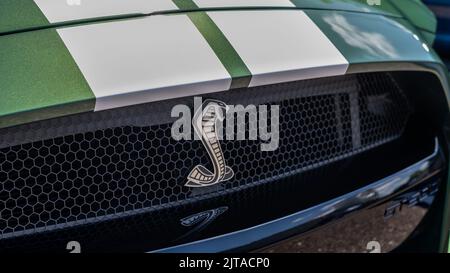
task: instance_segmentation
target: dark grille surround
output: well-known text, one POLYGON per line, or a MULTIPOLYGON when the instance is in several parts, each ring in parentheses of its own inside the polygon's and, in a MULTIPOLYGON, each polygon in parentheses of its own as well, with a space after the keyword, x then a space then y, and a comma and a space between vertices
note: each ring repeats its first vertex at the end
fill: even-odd
POLYGON ((317 168, 389 142, 401 136, 412 110, 405 95, 396 84, 389 73, 371 73, 289 83, 210 94, 202 97, 219 99, 230 104, 280 104, 280 148, 273 152, 260 152, 260 141, 221 141, 227 164, 235 171, 235 177, 231 180, 204 190, 185 188, 186 178, 193 167, 199 164, 211 168, 208 156, 200 141, 175 141, 171 137, 170 107, 178 103, 193 103, 192 97, 95 113, 89 113, 0 130, 0 239, 73 226, 178 206, 213 196, 223 195, 259 184, 275 182, 280 178, 317 168))

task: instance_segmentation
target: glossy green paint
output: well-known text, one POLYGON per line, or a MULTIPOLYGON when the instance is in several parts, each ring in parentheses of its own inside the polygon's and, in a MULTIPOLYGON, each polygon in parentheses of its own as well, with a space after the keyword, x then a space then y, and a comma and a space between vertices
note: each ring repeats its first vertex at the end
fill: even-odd
POLYGON ((368 0, 291 0, 295 5, 302 8, 325 9, 331 6, 336 10, 342 10, 365 13, 376 13, 394 17, 402 17, 409 21, 413 25, 423 31, 432 33, 436 33, 437 21, 433 13, 426 7, 421 0, 381 0, 379 5, 368 5, 368 0))
MULTIPOLYGON (((307 9, 330 10, 336 10, 365 13, 381 14, 386 16, 401 17, 406 14, 408 18, 417 21, 419 25, 425 29, 432 29, 432 26, 426 28, 425 23, 429 16, 429 13, 426 18, 420 19, 427 11, 423 12, 424 7, 417 4, 415 5, 408 4, 398 5, 400 4, 393 5, 393 2, 408 2, 416 0, 381 0, 381 5, 369 5, 367 0, 290 0, 295 6, 294 8, 274 5, 270 7, 266 6, 258 6, 252 3, 251 7, 223 7, 219 5, 213 9, 224 9, 228 10, 245 8, 264 9, 278 8, 283 9, 307 9), (404 13, 402 9, 408 9, 404 13)), ((104 19, 104 17, 76 21, 62 22, 55 24, 49 23, 36 5, 33 0, 0 0, 0 35, 43 28, 48 28, 54 26, 83 23, 91 22, 104 19)), ((150 14, 163 13, 169 13, 200 10, 196 7, 184 7, 177 10, 164 10, 156 11, 150 14)), ((129 14, 119 15, 122 17, 136 17, 146 15, 143 13, 138 14, 129 14)))
POLYGON ((435 33, 437 26, 437 22, 436 18, 432 12, 419 0, 389 0, 399 11, 403 16, 403 17, 409 21, 414 25, 422 30, 435 33))
POLYGON ((427 43, 430 47, 433 46, 434 40, 435 42, 436 35, 435 33, 424 31, 419 31, 422 37, 427 43))
MULTIPOLYGON (((94 109, 95 97, 68 51, 53 28, 43 30, 31 31, 0 36, 0 88, 3 97, 0 101, 0 128, 43 119, 89 111, 94 109)), ((408 63, 433 63, 437 65, 442 65, 440 59, 433 51, 427 52, 423 44, 427 41, 415 27, 406 20, 396 17, 365 13, 316 9, 307 9, 306 13, 321 29, 330 40, 342 53, 350 63, 349 74, 356 70, 365 72, 361 68, 368 64, 372 66, 376 64, 390 65, 408 63)), ((238 79, 245 65, 234 71, 236 64, 227 60, 227 56, 234 53, 224 49, 223 37, 211 36, 211 30, 215 27, 210 25, 199 29, 215 51, 217 55, 227 63, 227 68, 234 77, 238 79)), ((346 3, 346 9, 350 9, 349 3, 357 1, 334 0, 326 1, 319 1, 324 5, 330 5, 338 3, 346 3)), ((203 12, 189 12, 196 23, 206 22, 205 16, 197 16, 203 12)), ((196 7, 182 7, 190 10, 196 7)), ((352 7, 359 7, 353 3, 352 7)))
POLYGON ((366 13, 373 13, 399 17, 402 14, 392 5, 391 0, 381 0, 380 5, 369 5, 367 0, 289 0, 297 7, 307 9, 317 9, 336 10, 357 12, 366 13))
POLYGON ((409 22, 403 19, 374 15, 333 11, 331 12, 327 11, 307 10, 306 13, 319 27, 331 41, 341 52, 350 63, 350 67, 355 64, 368 63, 409 62, 440 62, 439 57, 426 45, 426 41, 421 36, 409 22))
POLYGON ((44 25, 48 25, 49 23, 46 18, 41 11, 34 1, 30 0, 0 0, 0 33, 5 32, 16 29, 26 29, 31 27, 44 25))
POLYGON ((87 83, 64 44, 55 30, 51 29, 4 36, 0 38, 0 89, 1 93, 0 102, 0 128, 38 120, 88 111, 93 111, 95 104, 95 98, 87 83))
MULTIPOLYGON (((251 73, 249 69, 231 44, 222 32, 206 12, 189 12, 187 15, 202 35, 230 75, 232 79, 231 85, 231 89, 238 88, 244 88, 249 86, 251 79, 251 73)), ((194 9, 198 6, 191 0, 172 0, 180 9, 194 9)))
MULTIPOLYGON (((0 0, 0 35, 20 31, 26 32, 0 36, 0 128, 56 117, 90 111, 94 110, 95 98, 84 78, 56 32, 49 23, 32 0, 0 0), (45 30, 31 31, 45 26, 45 30)), ((436 22, 433 16, 419 0, 381 0, 382 6, 367 6, 367 0, 291 0, 298 8, 305 9, 308 15, 323 31, 350 63, 348 73, 352 73, 383 70, 421 70, 433 73, 439 78, 446 93, 448 103, 449 87, 447 70, 438 57, 431 49, 428 53, 423 44, 430 45, 434 38, 436 22)), ((206 18, 199 12, 192 14, 193 21, 202 21, 206 18)), ((443 226, 441 238, 443 243, 448 237, 448 226, 443 226)), ((202 33, 209 38, 211 26, 204 28, 202 33)), ((441 250, 450 252, 450 245, 442 244, 441 250)), ((220 46, 220 40, 213 40, 211 47, 220 46)), ((447 200, 450 200, 450 188, 447 188, 447 200)), ((217 54, 225 58, 224 52, 217 54)), ((450 209, 447 205, 445 216, 450 209)), ((128 17, 142 16, 134 14, 128 17)), ((190 10, 196 7, 185 7, 190 10)))

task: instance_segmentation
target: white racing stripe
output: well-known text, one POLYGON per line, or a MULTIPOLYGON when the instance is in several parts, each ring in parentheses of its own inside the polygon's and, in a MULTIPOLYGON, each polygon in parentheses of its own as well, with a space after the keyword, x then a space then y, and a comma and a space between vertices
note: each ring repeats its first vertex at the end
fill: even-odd
MULTIPOLYGON (((91 88, 96 98, 96 111, 148 102, 229 90, 231 85, 231 76, 202 35, 186 15, 161 15, 142 18, 63 28, 57 30, 91 88)), ((232 45, 252 74, 250 86, 255 86, 322 77, 341 75, 346 73, 349 63, 341 53, 303 11, 295 10, 267 10, 263 11, 224 11, 208 13, 232 45)))
POLYGON ((154 16, 145 18, 65 28, 59 29, 58 32, 86 79, 97 99, 95 111, 130 105, 179 97, 228 90, 231 84, 231 77, 213 51, 186 15, 173 15, 171 16, 154 16))
POLYGON ((253 75, 250 86, 256 86, 305 79, 341 75, 345 74, 349 65, 347 60, 319 28, 302 10, 273 10, 271 11, 234 11, 208 12, 208 14, 221 30, 233 46, 253 75))
POLYGON ((173 10, 177 9, 176 5, 170 0, 34 0, 50 23, 62 22, 67 21, 109 16, 137 13, 147 13, 164 10, 173 10))
MULTIPOLYGON (((34 0, 42 12, 46 17, 50 23, 54 23, 75 20, 79 20, 100 17, 129 14, 138 13, 149 13, 157 11, 174 10, 178 9, 172 0, 34 0)), ((200 8, 219 7, 229 7, 258 6, 265 7, 269 6, 280 7, 294 7, 295 5, 290 0, 193 0, 200 8)))
POLYGON ((225 7, 269 7, 267 6, 276 7, 296 7, 290 0, 193 0, 199 8, 225 7))

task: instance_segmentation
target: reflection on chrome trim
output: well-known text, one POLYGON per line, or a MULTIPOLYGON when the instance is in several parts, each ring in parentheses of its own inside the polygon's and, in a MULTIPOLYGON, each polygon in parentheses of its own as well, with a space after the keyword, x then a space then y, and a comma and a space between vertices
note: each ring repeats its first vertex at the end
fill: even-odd
POLYGON ((443 165, 442 155, 439 146, 438 139, 435 137, 435 145, 433 153, 424 159, 394 174, 360 189, 324 203, 296 213, 257 226, 218 236, 194 242, 153 251, 153 252, 170 253, 218 252, 236 250, 240 248, 251 246, 258 242, 272 240, 276 237, 280 238, 308 231, 315 227, 323 225, 357 211, 370 207, 421 183, 440 172, 443 165))

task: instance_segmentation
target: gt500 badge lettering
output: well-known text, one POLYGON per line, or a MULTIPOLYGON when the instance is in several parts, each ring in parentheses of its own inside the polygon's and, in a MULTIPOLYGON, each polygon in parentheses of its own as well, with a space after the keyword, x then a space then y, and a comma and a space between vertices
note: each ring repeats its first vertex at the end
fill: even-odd
POLYGON ((213 185, 225 181, 229 180, 235 175, 232 169, 226 165, 224 157, 217 133, 217 123, 219 120, 223 121, 224 117, 222 110, 226 112, 228 108, 225 103, 217 100, 208 100, 203 103, 202 107, 197 110, 192 121, 193 128, 196 134, 201 137, 202 143, 206 149, 213 165, 213 170, 212 172, 202 165, 197 165, 188 176, 188 181, 184 186, 191 187, 204 187, 213 185))
POLYGON ((221 207, 205 211, 191 215, 180 220, 181 224, 182 225, 186 227, 195 227, 187 233, 180 237, 178 240, 182 240, 192 235, 193 234, 202 230, 205 228, 217 218, 228 210, 228 207, 224 206, 225 207, 221 207))
POLYGON ((197 228, 200 228, 208 224, 222 214, 228 210, 228 207, 221 207, 219 208, 213 209, 195 214, 185 218, 181 219, 180 221, 183 226, 190 227, 199 224, 197 228))

